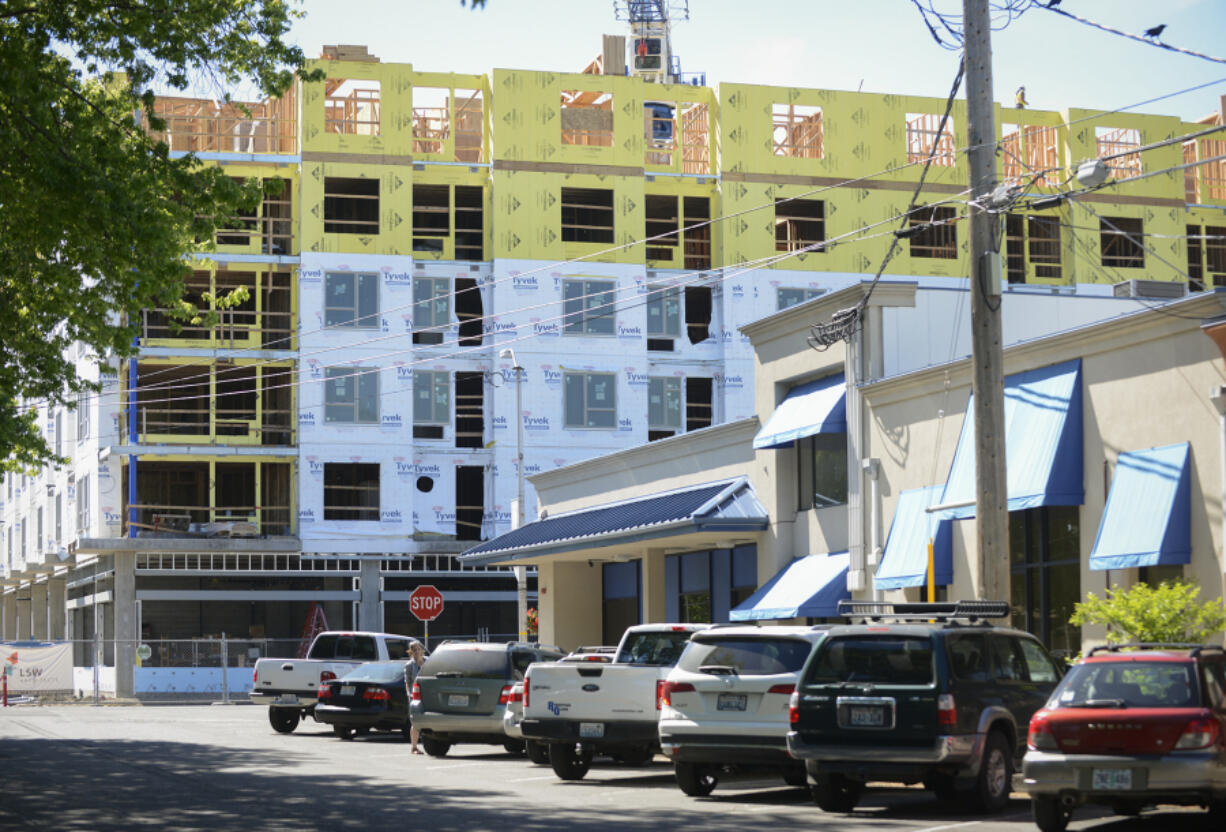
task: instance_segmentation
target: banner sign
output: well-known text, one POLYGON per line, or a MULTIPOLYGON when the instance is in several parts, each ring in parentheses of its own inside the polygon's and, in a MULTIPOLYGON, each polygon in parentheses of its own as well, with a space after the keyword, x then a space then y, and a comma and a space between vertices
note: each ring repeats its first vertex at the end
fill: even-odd
POLYGON ((9 691, 22 693, 33 692, 66 691, 73 689, 73 665, 71 644, 49 644, 26 646, 10 642, 0 642, 0 665, 7 676, 9 691))

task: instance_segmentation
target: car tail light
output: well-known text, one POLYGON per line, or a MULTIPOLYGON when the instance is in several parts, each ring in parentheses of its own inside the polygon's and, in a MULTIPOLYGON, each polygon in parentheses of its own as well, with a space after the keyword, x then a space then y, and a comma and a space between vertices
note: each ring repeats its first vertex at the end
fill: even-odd
POLYGON ((518 690, 512 689, 511 698, 511 703, 522 703, 524 698, 522 687, 518 690))
POLYGON ((317 696, 318 700, 331 699, 331 685, 325 682, 320 684, 318 689, 317 696))
POLYGON ((530 676, 525 676, 523 683, 523 706, 526 711, 529 706, 530 702, 530 676))
POLYGON ((1059 745, 1052 731, 1048 721, 1048 714, 1044 711, 1039 711, 1030 720, 1027 742, 1030 750, 1049 751, 1059 750, 1059 745))
POLYGON ((422 700, 421 688, 419 682, 414 682, 411 692, 411 701, 418 702, 422 700))
POLYGON ((320 682, 321 684, 328 681, 333 680, 337 678, 336 674, 331 671, 325 670, 320 673, 320 682))
POLYGON ((604 655, 594 654, 584 657, 584 661, 589 662, 604 662, 609 661, 604 655))
POLYGON ((665 681, 661 682, 657 682, 657 709, 663 706, 672 706, 671 698, 673 694, 680 693, 695 692, 695 688, 692 684, 684 682, 674 682, 665 681))
POLYGON ((510 703, 512 687, 511 685, 506 685, 502 687, 499 695, 498 704, 504 706, 510 703))
POLYGON ((954 696, 951 694, 942 694, 938 696, 937 705, 937 720, 939 725, 952 727, 956 725, 956 708, 954 696))
POLYGON ((1217 742, 1220 732, 1220 726, 1214 718, 1198 718, 1188 722, 1175 745, 1173 750, 1190 750, 1207 748, 1217 742))
POLYGON ((795 685, 788 683, 786 684, 778 684, 771 687, 767 690, 767 694, 773 694, 792 695, 795 691, 795 685))
POLYGON ((253 669, 253 688, 258 685, 258 669, 253 669))
POLYGON ((367 701, 385 702, 389 701, 390 697, 388 691, 382 688, 378 688, 368 687, 363 694, 363 699, 367 701))
POLYGON ((795 728, 800 721, 799 710, 799 693, 793 690, 789 699, 788 708, 788 719, 791 726, 795 728))

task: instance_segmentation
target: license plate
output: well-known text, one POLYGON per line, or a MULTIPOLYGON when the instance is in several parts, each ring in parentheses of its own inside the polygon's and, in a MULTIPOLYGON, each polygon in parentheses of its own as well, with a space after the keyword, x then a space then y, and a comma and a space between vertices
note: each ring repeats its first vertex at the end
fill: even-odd
POLYGON ((342 685, 339 693, 343 696, 350 696, 354 695, 355 690, 355 686, 351 685, 342 685))
POLYGON ((1121 769, 1104 769, 1094 768, 1092 774, 1092 789, 1097 790, 1128 790, 1132 788, 1132 770, 1127 768, 1121 769))
POLYGON ((279 704, 285 704, 290 705, 298 703, 298 698, 296 694, 281 694, 276 701, 279 704))
POLYGON ((717 701, 717 711, 745 711, 747 707, 747 696, 744 694, 731 694, 725 693, 719 695, 717 701))
POLYGON ((448 705, 454 707, 468 707, 470 698, 468 694, 450 694, 448 698, 448 705))
POLYGON ((849 724, 853 726, 868 727, 883 727, 885 723, 884 720, 884 709, 877 707, 862 707, 852 706, 849 710, 849 724))
POLYGON ((604 723, 599 723, 581 722, 579 726, 579 736, 582 738, 602 738, 604 735, 604 723))

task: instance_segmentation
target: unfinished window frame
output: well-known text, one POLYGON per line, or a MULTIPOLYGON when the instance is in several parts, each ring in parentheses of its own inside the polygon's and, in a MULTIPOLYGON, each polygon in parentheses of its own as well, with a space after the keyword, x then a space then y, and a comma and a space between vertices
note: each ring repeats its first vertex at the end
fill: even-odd
POLYGON ((703 271, 711 268, 710 197, 703 196, 688 196, 673 194, 645 194, 644 203, 646 237, 651 238, 645 248, 645 258, 648 264, 656 268, 682 268, 693 271, 703 271), (681 254, 679 263, 678 250, 681 254))
POLYGON ((682 378, 675 376, 648 376, 648 425, 649 433, 657 434, 656 438, 665 438, 658 434, 676 435, 683 431, 683 400, 682 378))
POLYGON ((1007 284, 1025 284, 1031 271, 1036 278, 1058 280, 1063 279, 1061 230, 1059 218, 1051 216, 1015 214, 1005 214, 1005 268, 1007 284))
POLYGON ((454 375, 454 443, 457 448, 479 449, 485 447, 485 373, 478 371, 461 371, 457 370, 454 375))
POLYGON ((1190 224, 1186 226, 1188 259, 1189 290, 1194 291, 1202 291, 1208 288, 1226 287, 1226 226, 1215 226, 1190 224))
POLYGON ((1001 150, 1003 178, 1018 180, 1029 179, 1042 171, 1034 183, 1044 187, 1059 187, 1062 168, 1059 159, 1059 135, 1057 127, 1034 124, 1023 124, 1007 122, 1002 124, 1001 150))
POLYGON ((380 304, 380 273, 367 272, 327 271, 324 277, 324 328, 377 329, 381 327, 380 304), (333 302, 334 288, 347 280, 349 284, 350 304, 338 304, 333 302))
POLYGON ((452 409, 451 372, 446 370, 413 370, 413 412, 414 438, 442 438, 443 430, 452 424, 452 409), (418 428, 434 428, 438 430, 419 430, 418 428))
POLYGON ((485 252, 484 205, 484 188, 479 186, 415 183, 413 189, 412 251, 416 254, 431 254, 441 258, 450 254, 452 259, 459 261, 483 261, 485 252), (451 240, 450 253, 446 243, 451 240))
POLYGON ((328 77, 324 84, 324 134, 350 135, 378 137, 381 130, 381 82, 377 79, 369 79, 342 77, 328 77))
POLYGON ((616 337, 616 295, 617 283, 616 279, 575 277, 562 279, 563 317, 562 333, 567 336, 616 337))
POLYGON ((687 433, 709 427, 715 423, 715 389, 713 377, 689 375, 685 380, 685 394, 684 398, 685 416, 684 426, 687 433), (700 391, 705 394, 705 401, 699 398, 700 391))
POLYGON ((909 255, 914 258, 929 259, 958 259, 957 222, 958 218, 956 206, 946 205, 933 205, 931 206, 916 206, 909 215, 908 229, 920 226, 909 238, 909 255))
POLYGON ((1114 268, 1145 269, 1145 251, 1143 243, 1144 235, 1144 223, 1141 218, 1129 217, 1114 217, 1102 216, 1100 220, 1100 262, 1103 267, 1114 268))
POLYGON ((359 522, 379 522, 381 503, 381 469, 379 463, 345 462, 324 462, 323 510, 323 520, 359 522), (374 506, 370 505, 372 493, 374 506), (343 502, 332 502, 339 499, 343 502))
POLYGON ((1137 128, 1101 126, 1095 126, 1096 155, 1100 158, 1121 153, 1128 154, 1111 159, 1103 159, 1105 163, 1111 171, 1113 179, 1121 179, 1141 175, 1143 171, 1143 164, 1139 149, 1142 144, 1141 131, 1137 128))
POLYGON ((617 373, 586 371, 584 372, 563 372, 563 393, 564 427, 568 429, 589 430, 617 430, 617 373), (600 401, 597 397, 600 393, 600 388, 596 385, 604 385, 611 396, 611 402, 606 406, 593 405, 592 401, 600 401), (574 389, 581 391, 582 402, 580 414, 573 413, 572 408, 578 398, 571 395, 574 389), (596 414, 600 414, 598 419, 592 418, 596 414), (578 384, 578 389, 572 386, 578 384))
POLYGON ((444 184, 415 183, 412 186, 412 250, 415 254, 420 253, 446 254, 446 241, 452 237, 451 194, 451 186, 444 184))
POLYGON ((380 231, 380 202, 381 182, 376 178, 326 176, 324 180, 324 203, 323 210, 324 234, 336 234, 378 235, 380 231))
POLYGON ((370 425, 380 423, 380 394, 379 367, 355 366, 325 369, 324 387, 325 423, 334 424, 370 425))
POLYGON ((560 205, 561 215, 560 236, 562 243, 610 244, 614 243, 615 225, 615 194, 612 188, 593 188, 563 187, 560 191, 560 205), (607 224, 603 221, 607 215, 607 224))
POLYGON ((451 325, 451 300, 452 288, 451 277, 415 276, 413 280, 413 344, 438 345, 443 343, 445 332, 451 325), (418 290, 428 285, 430 289, 428 294, 418 290))
POLYGON ((931 164, 936 167, 954 167, 957 162, 954 137, 955 129, 953 115, 949 116, 944 126, 944 131, 940 130, 942 115, 934 113, 906 113, 905 118, 905 131, 907 154, 907 163, 926 163, 931 155, 932 159, 931 164))
POLYGON ((772 155, 782 157, 804 159, 822 159, 824 155, 824 132, 822 107, 815 105, 800 105, 793 103, 773 103, 771 109, 771 133, 772 155))
POLYGON ((776 312, 808 301, 825 294, 826 290, 818 288, 802 287, 776 287, 776 312), (795 300, 784 302, 790 293, 797 296, 795 300))
MULTIPOLYGON (((777 252, 792 252, 804 250, 809 246, 825 242, 825 200, 803 199, 776 199, 775 204, 775 247, 777 252)), ((808 249, 807 253, 825 253, 825 247, 821 246, 817 248, 808 249)))
POLYGON ((598 90, 560 90, 560 144, 566 146, 610 148, 614 146, 614 96, 612 91, 598 90))

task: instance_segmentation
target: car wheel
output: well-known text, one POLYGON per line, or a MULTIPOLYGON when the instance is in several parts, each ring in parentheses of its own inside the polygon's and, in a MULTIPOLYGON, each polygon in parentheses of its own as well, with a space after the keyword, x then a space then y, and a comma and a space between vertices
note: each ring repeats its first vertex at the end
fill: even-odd
POLYGON ((701 797, 709 795, 714 789, 718 783, 718 777, 714 767, 677 761, 674 765, 674 776, 679 787, 686 795, 694 797, 701 797))
POLYGON ((786 785, 794 787, 805 787, 808 783, 807 774, 804 764, 790 766, 784 769, 783 774, 783 779, 786 785))
POLYGON ((1072 814, 1071 808, 1066 808, 1057 797, 1044 796, 1032 798, 1032 813, 1034 821, 1042 832, 1064 832, 1068 824, 1072 814))
POLYGON ((589 769, 593 753, 590 746, 574 743, 554 743, 549 745, 549 755, 550 763, 556 775, 563 780, 579 780, 583 778, 589 769))
POLYGON ((533 763, 539 765, 548 765, 550 762, 549 745, 545 743, 528 739, 525 743, 526 753, 529 760, 533 763))
POLYGON ((650 762, 654 756, 654 749, 650 746, 644 745, 642 746, 632 746, 619 749, 617 753, 613 755, 616 761, 625 765, 632 766, 641 766, 650 762))
POLYGON ((343 740, 352 740, 354 737, 356 732, 354 728, 337 725, 334 725, 332 729, 335 736, 343 740))
POLYGON ((1000 731, 991 731, 987 737, 978 775, 971 793, 975 802, 982 811, 989 813, 998 812, 1007 805, 1012 787, 1012 751, 1006 738, 1000 731))
POLYGON ((519 740, 509 738, 504 740, 503 745, 505 750, 509 753, 515 756, 523 756, 525 752, 525 741, 519 740))
POLYGON ((436 757, 442 757, 446 755, 450 749, 452 743, 429 737, 421 737, 421 743, 422 747, 429 756, 436 757))
POLYGON ((272 727, 276 732, 287 734, 293 732, 299 723, 300 717, 297 710, 285 708, 269 708, 269 720, 272 727))
POLYGON ((817 806, 826 812, 839 813, 850 813, 858 802, 863 790, 863 784, 837 774, 818 775, 811 787, 812 797, 817 806))

